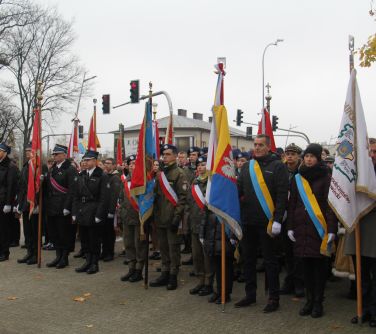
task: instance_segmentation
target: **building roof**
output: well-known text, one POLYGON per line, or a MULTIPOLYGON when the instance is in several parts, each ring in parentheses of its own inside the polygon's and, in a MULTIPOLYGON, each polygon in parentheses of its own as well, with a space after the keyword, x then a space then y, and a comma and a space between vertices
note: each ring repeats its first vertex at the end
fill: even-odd
MULTIPOLYGON (((211 127, 211 123, 205 121, 178 115, 173 115, 173 127, 176 129, 201 129, 206 130, 210 132, 211 127)), ((230 132, 230 136, 237 137, 245 137, 246 133, 245 132, 232 127, 229 127, 230 132)), ((157 119, 159 129, 166 129, 169 121, 169 116, 157 119)), ((131 131, 135 131, 140 130, 141 124, 138 124, 133 126, 125 128, 124 131, 126 132, 131 131)), ((119 129, 111 132, 114 133, 119 133, 119 129)))

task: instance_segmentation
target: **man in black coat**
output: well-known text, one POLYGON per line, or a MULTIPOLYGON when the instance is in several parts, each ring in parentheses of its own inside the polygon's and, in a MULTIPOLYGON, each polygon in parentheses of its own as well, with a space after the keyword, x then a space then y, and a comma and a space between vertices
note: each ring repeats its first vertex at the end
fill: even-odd
POLYGON ((23 166, 21 173, 19 184, 19 188, 17 198, 17 212, 22 215, 23 229, 24 236, 25 240, 25 244, 27 252, 25 256, 17 261, 19 263, 25 263, 29 265, 35 264, 37 263, 38 227, 38 214, 34 213, 30 214, 29 210, 30 208, 29 204, 27 200, 28 183, 29 169, 29 162, 31 155, 31 143, 25 146, 25 151, 26 161, 23 166))
MULTIPOLYGON (((262 176, 275 208, 272 217, 268 218, 260 201, 260 192, 254 186, 254 180, 251 180, 250 166, 250 162, 245 163, 241 170, 238 181, 239 196, 241 201, 241 216, 243 227, 243 238, 241 242, 244 259, 245 288, 246 296, 234 305, 240 307, 248 306, 256 302, 257 278, 256 270, 257 252, 258 243, 260 243, 264 258, 266 276, 269 288, 269 300, 263 312, 267 313, 275 311, 279 308, 279 279, 278 244, 276 238, 281 232, 281 226, 286 207, 289 186, 288 179, 288 172, 286 166, 280 161, 278 157, 270 152, 270 137, 266 135, 257 135, 254 142, 254 161, 251 163, 259 166, 261 171, 262 176), (271 218, 271 230, 267 231, 268 222, 271 218)), ((261 189, 261 181, 256 185, 261 189)))
POLYGON ((116 169, 116 163, 114 159, 110 158, 105 160, 104 166, 106 174, 108 175, 110 187, 110 193, 108 211, 106 221, 103 227, 102 240, 102 252, 101 257, 105 263, 114 259, 114 250, 116 237, 115 232, 114 224, 115 216, 122 184, 120 177, 120 173, 116 169))
POLYGON ((4 143, 0 143, 0 263, 9 259, 10 234, 10 230, 13 217, 12 206, 14 202, 16 195, 18 180, 18 169, 11 161, 8 156, 12 148, 4 143))
POLYGON ((76 268, 76 272, 85 272, 89 274, 94 274, 99 271, 98 262, 100 254, 100 248, 101 232, 108 216, 108 199, 110 195, 110 186, 108 177, 101 168, 97 167, 97 162, 98 152, 88 150, 82 158, 87 161, 87 171, 80 174, 76 179, 76 189, 73 204, 72 214, 73 220, 77 222, 80 226, 80 230, 83 250, 86 255, 84 264, 80 267, 76 268))
POLYGON ((77 227, 72 222, 71 214, 74 191, 74 182, 77 172, 70 162, 67 158, 67 147, 62 145, 56 144, 52 153, 54 159, 54 163, 47 175, 46 186, 46 205, 49 236, 56 249, 56 257, 52 262, 47 263, 47 267, 55 267, 58 269, 65 268, 69 263, 68 259, 69 253, 72 249, 72 235, 77 227))

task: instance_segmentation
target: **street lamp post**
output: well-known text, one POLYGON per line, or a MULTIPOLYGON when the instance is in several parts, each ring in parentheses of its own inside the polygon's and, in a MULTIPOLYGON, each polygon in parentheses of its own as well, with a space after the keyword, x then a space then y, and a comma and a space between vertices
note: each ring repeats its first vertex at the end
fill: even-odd
POLYGON ((75 116, 76 119, 78 116, 79 109, 81 97, 82 97, 83 88, 85 83, 86 82, 93 79, 97 77, 98 76, 93 76, 89 78, 85 78, 86 74, 86 73, 85 71, 84 75, 80 90, 80 92, 78 102, 77 108, 75 116))
POLYGON ((264 88, 265 90, 264 73, 264 61, 266 50, 271 46, 277 46, 278 44, 279 43, 285 41, 282 39, 277 39, 275 42, 267 44, 265 48, 264 49, 262 59, 262 107, 263 105, 262 114, 262 132, 264 135, 265 131, 265 119, 264 115, 265 101, 265 95, 264 88))

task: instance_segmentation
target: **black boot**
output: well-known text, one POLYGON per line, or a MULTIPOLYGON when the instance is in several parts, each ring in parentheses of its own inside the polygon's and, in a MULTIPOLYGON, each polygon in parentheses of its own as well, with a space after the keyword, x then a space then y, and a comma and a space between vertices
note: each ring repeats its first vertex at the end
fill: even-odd
POLYGON ((197 286, 189 290, 189 292, 192 296, 193 295, 199 294, 199 293, 204 287, 204 285, 202 284, 198 284, 197 286))
POLYGON ((27 249, 27 251, 26 255, 22 258, 17 260, 18 263, 23 264, 21 263, 26 263, 29 259, 30 258, 32 257, 32 253, 30 249, 27 249))
POLYGON ((56 249, 56 257, 53 261, 46 264, 46 266, 51 268, 52 267, 56 267, 56 265, 60 262, 62 255, 62 250, 58 249, 56 249))
POLYGON ((89 268, 91 263, 91 255, 90 253, 86 253, 85 258, 85 262, 79 267, 74 270, 78 273, 86 272, 89 268))
POLYGON ((142 271, 137 269, 138 270, 135 270, 134 274, 129 278, 129 282, 136 282, 141 281, 143 280, 142 271))
POLYGON ((56 269, 62 269, 69 265, 69 259, 68 261, 69 252, 67 250, 63 250, 61 258, 59 262, 56 266, 56 269))
POLYGON ((94 254, 91 254, 91 262, 90 266, 86 272, 88 274, 94 274, 98 272, 99 270, 98 262, 99 258, 99 256, 94 254))
POLYGON ((33 265, 38 263, 37 254, 34 253, 27 261, 26 264, 29 265, 33 265))
POLYGON ((203 287, 198 293, 199 296, 205 296, 209 295, 213 293, 213 287, 210 285, 204 285, 203 287))
POLYGON ((314 301, 313 306, 312 312, 311 315, 312 318, 317 318, 322 317, 323 313, 323 306, 322 301, 314 301))
POLYGON ((307 300, 304 306, 300 309, 299 314, 299 315, 304 316, 310 315, 312 313, 313 305, 313 298, 312 291, 307 289, 306 290, 306 298, 307 300))
POLYGON ((121 278, 121 281, 125 281, 123 282, 129 281, 130 277, 135 273, 135 269, 131 268, 125 276, 124 274, 121 278))
POLYGON ((170 274, 168 283, 166 288, 168 289, 166 290, 175 290, 177 287, 177 275, 170 274))
POLYGON ((168 284, 169 280, 169 272, 162 272, 160 276, 156 279, 150 282, 149 286, 152 287, 157 287, 166 286, 168 284))

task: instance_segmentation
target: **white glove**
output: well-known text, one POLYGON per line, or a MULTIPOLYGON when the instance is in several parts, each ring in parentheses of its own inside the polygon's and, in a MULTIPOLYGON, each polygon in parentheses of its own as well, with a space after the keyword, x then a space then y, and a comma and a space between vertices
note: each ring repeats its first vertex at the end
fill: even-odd
POLYGON ((107 217, 110 219, 114 218, 114 214, 108 213, 107 217))
POLYGON ((66 209, 63 210, 63 215, 66 216, 70 214, 70 211, 66 209))
POLYGON ((11 205, 5 205, 3 209, 3 212, 6 214, 11 212, 11 207, 12 209, 11 205))
POLYGON ((272 227, 272 233, 274 236, 278 236, 281 232, 281 224, 277 222, 273 222, 272 227))
POLYGON ((334 241, 335 239, 335 234, 333 233, 328 233, 328 243, 330 243, 334 241))
POLYGON ((72 220, 75 221, 76 221, 76 216, 72 216, 72 220))
POLYGON ((18 213, 18 205, 17 207, 13 207, 13 213, 18 213))
POLYGON ((32 214, 39 214, 39 206, 36 206, 33 210, 32 214))
POLYGON ((204 243, 204 239, 203 238, 199 238, 200 243, 203 245, 204 243))
POLYGON ((102 220, 96 217, 95 218, 95 223, 100 223, 101 221, 102 220))
POLYGON ((294 236, 294 231, 292 230, 288 230, 287 234, 289 238, 292 242, 296 242, 296 240, 294 236))
POLYGON ((234 239, 230 239, 230 243, 234 246, 236 245, 236 240, 234 239))
POLYGON ((341 226, 338 230, 338 233, 336 234, 340 235, 344 235, 346 233, 346 229, 342 227, 341 226))
POLYGON ((42 174, 40 176, 40 181, 43 181, 45 176, 46 175, 42 174))

